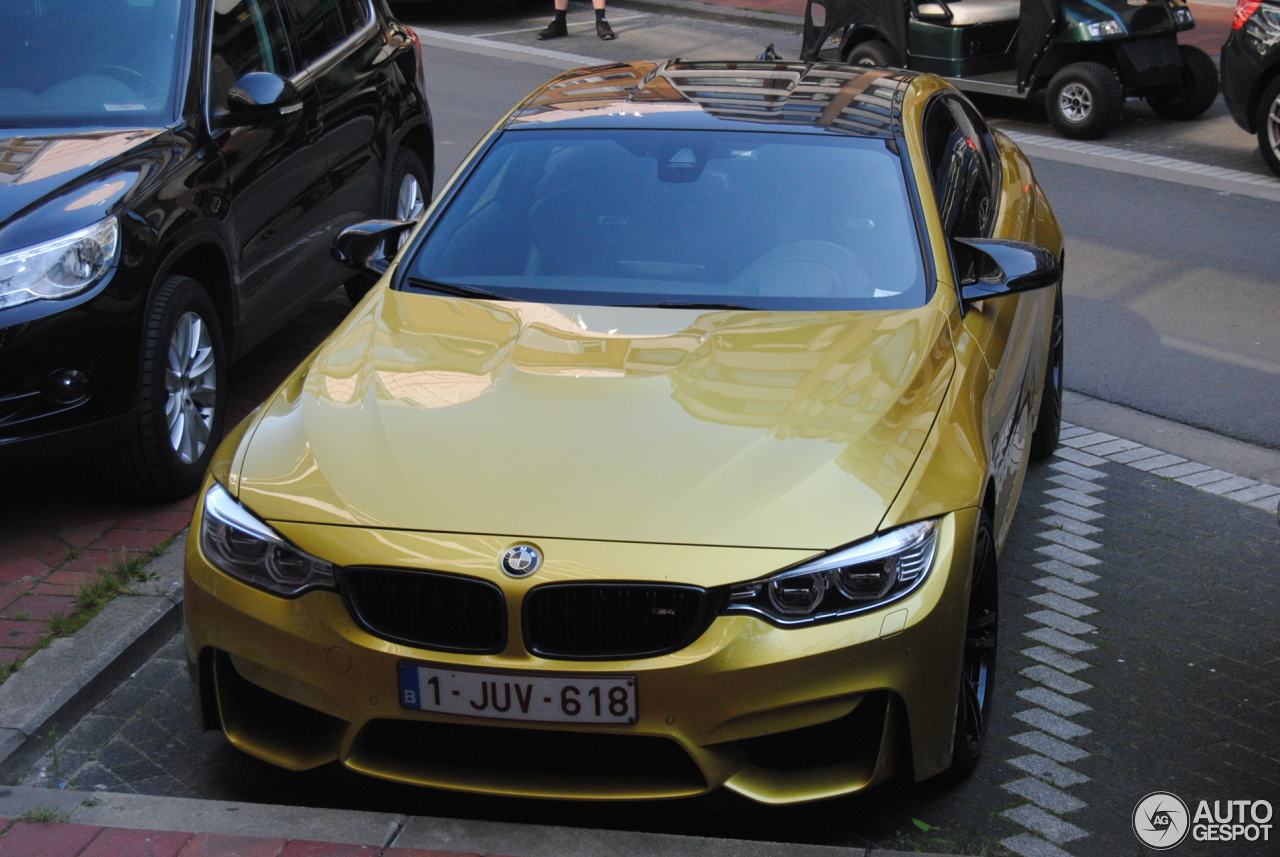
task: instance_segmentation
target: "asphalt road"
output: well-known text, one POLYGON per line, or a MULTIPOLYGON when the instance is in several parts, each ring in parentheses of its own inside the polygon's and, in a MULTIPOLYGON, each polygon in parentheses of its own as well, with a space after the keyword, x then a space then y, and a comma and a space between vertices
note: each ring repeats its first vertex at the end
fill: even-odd
MULTIPOLYGON (((1280 203, 1036 158, 1033 163, 1067 234, 1068 387, 1079 392, 1261 445, 1280 449, 1280 203)), ((495 45, 540 48, 605 59, 672 56, 691 58, 753 57, 770 41, 787 57, 798 54, 798 36, 775 30, 612 9, 609 14, 620 39, 606 44, 595 39, 586 6, 573 6, 570 38, 538 43, 534 34, 547 20, 544 3, 491 3, 399 5, 403 18, 422 30, 480 37, 495 45)), ((543 57, 436 40, 426 47, 427 80, 438 132, 437 188, 486 130, 526 93, 568 65, 543 57)), ((1158 120, 1138 101, 1127 105, 1125 123, 1105 143, 1241 169, 1257 158, 1249 137, 1229 122, 1220 100, 1203 121, 1183 124, 1158 120)), ((1036 124, 1036 107, 986 98, 981 105, 998 125, 1052 135, 1048 124, 1036 124)))

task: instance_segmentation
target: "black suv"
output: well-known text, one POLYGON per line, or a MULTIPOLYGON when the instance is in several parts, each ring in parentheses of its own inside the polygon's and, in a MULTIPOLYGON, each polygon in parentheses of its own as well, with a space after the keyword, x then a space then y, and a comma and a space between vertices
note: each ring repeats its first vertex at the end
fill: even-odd
MULTIPOLYGON (((122 478, 135 493, 159 499, 180 497, 196 489, 223 428, 228 362, 260 342, 310 303, 347 280, 351 273, 330 258, 330 241, 346 225, 373 217, 416 219, 430 198, 434 145, 417 36, 394 20, 384 0, 0 0, 0 460, 37 450, 70 451, 101 443, 113 448, 122 478)), ((354 298, 370 284, 348 282, 354 298)))
POLYGON ((1238 0, 1232 30, 1221 51, 1221 82, 1225 101, 1236 123, 1246 131, 1256 134, 1262 156, 1273 172, 1280 176, 1280 0, 1238 0))

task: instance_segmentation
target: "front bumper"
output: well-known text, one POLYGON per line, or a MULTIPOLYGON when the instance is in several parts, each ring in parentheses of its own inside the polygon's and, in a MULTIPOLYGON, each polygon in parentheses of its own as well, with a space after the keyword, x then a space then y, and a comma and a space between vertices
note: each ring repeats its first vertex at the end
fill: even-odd
MULTIPOLYGON (((537 580, 505 580, 489 560, 511 539, 272 523, 303 549, 343 565, 376 562, 488 577, 505 590, 510 619, 507 648, 493 655, 464 655, 414 648, 375 637, 356 625, 338 593, 317 590, 292 600, 266 594, 212 568, 199 550, 199 508, 188 543, 185 605, 188 655, 196 698, 207 728, 222 728, 235 747, 294 771, 337 762, 364 774, 419 785, 514 796, 589 799, 667 798, 700 794, 722 786, 764 803, 788 803, 851 793, 896 776, 920 780, 944 770, 950 760, 976 509, 963 510, 943 518, 935 566, 926 583, 901 602, 842 621, 803 629, 781 629, 749 616, 720 616, 694 643, 672 654, 632 661, 547 661, 525 651, 519 626, 522 596, 535 585, 565 575, 601 578, 607 563, 614 578, 645 566, 669 569, 704 562, 765 563, 764 572, 790 564, 789 552, 538 540, 550 558, 537 580), (631 726, 571 726, 462 717, 402 709, 398 704, 397 665, 404 660, 508 672, 624 673, 636 676, 640 716, 631 726)), ((742 580, 761 574, 761 568, 746 568, 742 580)))

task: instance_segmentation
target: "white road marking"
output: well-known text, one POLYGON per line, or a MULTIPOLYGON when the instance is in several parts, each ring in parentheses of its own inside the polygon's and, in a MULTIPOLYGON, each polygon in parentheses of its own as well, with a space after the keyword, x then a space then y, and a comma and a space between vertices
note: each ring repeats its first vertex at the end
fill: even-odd
POLYGON ((515 54, 529 57, 540 64, 550 64, 567 70, 575 67, 608 64, 609 60, 547 49, 534 46, 508 43, 424 28, 414 27, 415 32, 425 44, 455 49, 471 48, 473 52, 491 55, 515 54))
MULTIPOLYGON (((478 38, 488 38, 496 36, 516 34, 541 31, 545 28, 545 24, 540 26, 510 30, 472 34, 478 38)), ((609 23, 614 23, 652 17, 647 14, 640 14, 623 17, 608 18, 609 23)), ((568 27, 586 27, 595 26, 594 18, 587 21, 566 22, 568 27)))

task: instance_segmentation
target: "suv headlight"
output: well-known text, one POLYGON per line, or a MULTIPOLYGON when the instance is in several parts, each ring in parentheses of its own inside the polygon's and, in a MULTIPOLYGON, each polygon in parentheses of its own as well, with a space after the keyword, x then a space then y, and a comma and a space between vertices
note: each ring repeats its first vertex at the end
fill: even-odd
POLYGON ((93 225, 62 237, 0 256, 0 309, 40 300, 67 298, 84 291, 99 281, 115 263, 119 245, 119 226, 116 218, 112 216, 93 225))
POLYGON ((931 570, 936 552, 938 527, 936 519, 907 525, 768 577, 731 586, 725 613, 743 613, 759 615, 776 624, 787 626, 810 624, 838 619, 879 607, 902 598, 920 586, 931 570))
POLYGON ((308 554, 290 544, 280 535, 238 503, 220 484, 215 483, 207 493, 204 500, 200 542, 202 551, 213 565, 224 572, 252 585, 280 595, 295 596, 314 588, 337 588, 333 564, 308 554))
POLYGON ((1103 22, 1086 24, 1086 28, 1090 36, 1096 38, 1100 38, 1106 36, 1123 35, 1125 31, 1121 24, 1114 20, 1108 20, 1103 22))

